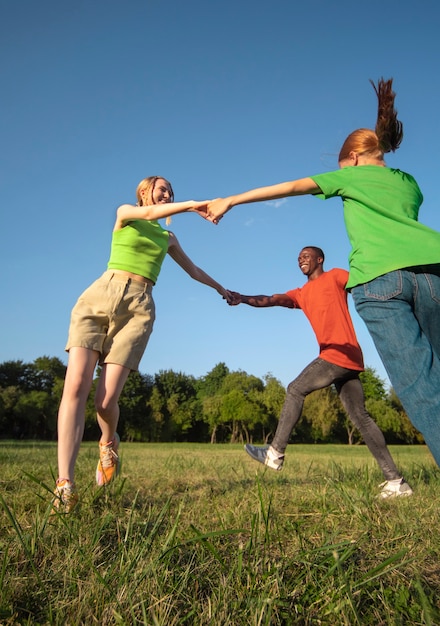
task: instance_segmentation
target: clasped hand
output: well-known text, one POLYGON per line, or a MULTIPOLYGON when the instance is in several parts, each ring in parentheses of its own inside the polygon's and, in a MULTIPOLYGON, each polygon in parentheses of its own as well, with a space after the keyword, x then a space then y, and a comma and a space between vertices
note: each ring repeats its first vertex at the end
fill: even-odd
POLYGON ((241 294, 230 290, 226 290, 227 296, 225 299, 230 306, 234 306, 240 304, 242 300, 241 299, 241 294))
POLYGON ((229 209, 227 199, 221 198, 216 199, 202 202, 197 204, 192 210, 205 219, 217 225, 223 216, 229 209))

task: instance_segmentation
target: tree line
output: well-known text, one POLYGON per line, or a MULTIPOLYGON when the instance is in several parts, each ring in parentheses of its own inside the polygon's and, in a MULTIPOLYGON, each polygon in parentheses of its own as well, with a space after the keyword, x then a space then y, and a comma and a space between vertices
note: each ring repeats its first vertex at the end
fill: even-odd
MULTIPOLYGON (((153 375, 131 372, 120 399, 120 418, 118 431, 122 440, 144 442, 268 442, 274 434, 285 395, 285 389, 279 380, 269 373, 262 379, 242 371, 230 371, 225 363, 218 363, 210 372, 199 378, 171 370, 162 370, 153 375)), ((30 363, 17 360, 0 363, 0 439, 16 439, 55 440, 58 407, 61 399, 66 367, 60 359, 43 356, 30 363)), ((300 443, 361 443, 360 434, 348 419, 333 386, 310 394, 306 399, 300 421, 292 434, 292 441, 300 443)), ((423 438, 414 428, 405 413, 393 389, 388 390, 373 368, 367 368, 361 375, 368 410, 383 432, 388 443, 423 443, 423 438)), ((100 435, 94 408, 94 391, 99 373, 98 367, 86 408, 84 440, 96 440, 100 435)))

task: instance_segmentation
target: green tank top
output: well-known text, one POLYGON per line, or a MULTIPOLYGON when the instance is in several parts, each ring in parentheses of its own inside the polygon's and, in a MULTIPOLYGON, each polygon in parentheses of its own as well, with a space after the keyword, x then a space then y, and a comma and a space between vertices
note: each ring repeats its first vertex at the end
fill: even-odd
POLYGON ((168 249, 169 237, 169 231, 164 230, 157 220, 133 220, 121 229, 113 232, 112 239, 110 257, 108 264, 108 269, 117 269, 134 273, 149 279, 156 283, 164 259, 168 249))

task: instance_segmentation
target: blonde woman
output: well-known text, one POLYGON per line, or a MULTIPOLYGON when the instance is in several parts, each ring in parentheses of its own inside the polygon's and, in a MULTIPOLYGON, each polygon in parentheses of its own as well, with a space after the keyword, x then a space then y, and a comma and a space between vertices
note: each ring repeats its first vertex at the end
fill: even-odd
POLYGON ((86 402, 90 392, 96 365, 102 366, 95 397, 97 419, 101 432, 96 479, 97 485, 106 485, 117 475, 119 465, 117 424, 119 417, 118 401, 130 371, 137 370, 152 331, 155 317, 155 307, 152 292, 159 275, 164 257, 168 254, 192 278, 213 288, 228 301, 228 293, 219 283, 192 262, 183 250, 174 234, 161 226, 158 220, 181 212, 195 212, 206 218, 206 202, 187 201, 174 203, 174 195, 171 184, 163 177, 155 176, 144 179, 137 187, 137 205, 125 204, 118 208, 112 238, 110 256, 106 271, 80 296, 72 311, 68 340, 66 348, 69 354, 63 393, 58 416, 58 474, 53 503, 55 509, 69 513, 79 501, 74 480, 74 469, 84 431, 86 402))

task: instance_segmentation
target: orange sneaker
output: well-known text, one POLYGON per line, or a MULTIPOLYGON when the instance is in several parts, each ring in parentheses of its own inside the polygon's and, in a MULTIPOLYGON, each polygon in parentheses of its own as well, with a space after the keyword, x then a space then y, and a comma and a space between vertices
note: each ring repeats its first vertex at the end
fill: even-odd
POLYGON ((56 511, 60 513, 69 513, 74 509, 77 504, 79 499, 74 483, 67 479, 57 479, 56 483, 56 487, 54 491, 54 498, 52 502, 52 514, 55 514, 56 511))
POLYGON ((118 475, 120 463, 119 462, 119 457, 117 453, 120 441, 120 438, 116 432, 115 435, 111 441, 106 444, 99 444, 100 457, 96 471, 96 483, 100 486, 106 485, 110 482, 118 475))

